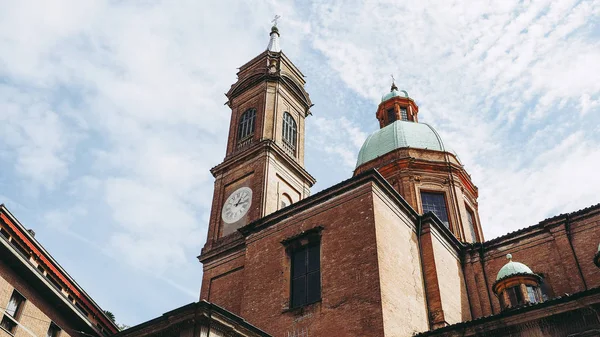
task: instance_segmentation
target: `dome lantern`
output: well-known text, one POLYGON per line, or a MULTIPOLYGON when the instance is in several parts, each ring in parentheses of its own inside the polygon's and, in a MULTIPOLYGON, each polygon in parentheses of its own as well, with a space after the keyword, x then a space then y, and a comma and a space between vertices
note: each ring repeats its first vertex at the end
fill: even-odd
POLYGON ((393 81, 389 92, 382 96, 381 103, 379 104, 376 116, 380 123, 380 127, 382 128, 394 122, 399 120, 403 121, 418 122, 417 115, 418 111, 418 107, 414 101, 409 96, 408 92, 405 90, 399 90, 394 81, 393 81))
POLYGON ((497 275, 496 280, 492 288, 499 300, 503 310, 517 307, 528 304, 540 303, 542 298, 541 294, 540 285, 541 280, 540 276, 534 273, 529 267, 522 263, 513 261, 510 253, 506 257, 509 261, 499 271, 497 275))

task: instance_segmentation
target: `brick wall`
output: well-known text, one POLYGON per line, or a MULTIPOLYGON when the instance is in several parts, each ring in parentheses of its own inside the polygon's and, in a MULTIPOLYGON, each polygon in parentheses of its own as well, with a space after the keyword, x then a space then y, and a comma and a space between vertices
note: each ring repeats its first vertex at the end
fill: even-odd
POLYGON ((483 261, 480 257, 480 247, 476 247, 468 251, 466 259, 467 281, 471 294, 475 317, 479 317, 500 312, 500 305, 491 288, 496 279, 498 271, 507 263, 506 254, 511 253, 514 261, 524 263, 535 273, 543 275, 546 284, 548 289, 547 294, 549 298, 566 294, 571 294, 595 287, 600 286, 600 270, 593 264, 593 258, 600 240, 600 207, 595 207, 554 218, 544 221, 537 225, 500 238, 489 241, 483 245, 483 261), (487 298, 491 298, 491 307, 487 298), (487 279, 487 290, 485 283, 487 279))
POLYGON ((230 253, 222 259, 216 259, 211 262, 204 265, 204 270, 202 287, 200 299, 215 303, 228 310, 236 314, 240 314, 243 295, 244 273, 244 264, 245 252, 243 249, 235 253, 230 253))
MULTIPOLYGON (((0 306, 3 310, 7 306, 14 289, 15 289, 26 299, 18 321, 26 328, 20 326, 16 328, 14 337, 31 337, 31 334, 38 336, 46 336, 51 320, 63 330, 60 337, 69 337, 77 334, 73 332, 80 329, 70 320, 60 313, 56 306, 47 301, 21 277, 0 259, 0 306)), ((0 328, 0 337, 12 336, 0 328)))
POLYGON ((244 270, 245 275, 241 316, 274 336, 280 336, 297 331, 308 331, 309 336, 345 336, 382 335, 383 326, 376 240, 375 233, 372 190, 369 184, 333 198, 304 212, 298 213, 248 238, 244 270), (299 309, 289 310, 289 258, 281 241, 317 226, 323 226, 321 241, 321 263, 322 301, 299 309))

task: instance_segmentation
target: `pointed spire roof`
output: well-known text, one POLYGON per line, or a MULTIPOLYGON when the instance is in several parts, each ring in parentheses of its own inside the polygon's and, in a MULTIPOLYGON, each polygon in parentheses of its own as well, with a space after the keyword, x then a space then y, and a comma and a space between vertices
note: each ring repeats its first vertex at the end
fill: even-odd
POLYGON ((278 29, 275 24, 271 29, 270 38, 269 44, 268 45, 267 50, 273 52, 280 52, 281 50, 279 39, 280 34, 279 33, 278 29))

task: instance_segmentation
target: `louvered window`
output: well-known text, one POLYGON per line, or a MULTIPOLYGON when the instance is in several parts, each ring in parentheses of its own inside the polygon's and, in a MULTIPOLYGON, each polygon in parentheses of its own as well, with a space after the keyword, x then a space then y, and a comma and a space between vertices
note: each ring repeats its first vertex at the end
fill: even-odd
POLYGON ((320 268, 320 247, 319 242, 315 242, 298 248, 292 252, 291 270, 292 268, 291 279, 291 307, 299 307, 316 302, 321 299, 320 268))
POLYGON ((283 121, 283 140, 285 149, 293 155, 295 155, 295 153, 297 142, 297 124, 293 118, 288 112, 284 112, 283 121))
POLYGON ((0 324, 1 327, 13 335, 18 324, 17 322, 19 318, 25 299, 22 295, 15 290, 14 289, 12 295, 4 311, 4 315, 0 324))
POLYGON ((468 208, 467 209, 467 217, 468 223, 472 237, 472 241, 474 242, 478 242, 478 241, 475 229, 475 217, 473 212, 468 208))
POLYGON ((256 114, 256 109, 252 108, 253 109, 249 109, 243 113, 240 119, 238 130, 238 134, 237 139, 238 143, 242 142, 254 134, 256 114))

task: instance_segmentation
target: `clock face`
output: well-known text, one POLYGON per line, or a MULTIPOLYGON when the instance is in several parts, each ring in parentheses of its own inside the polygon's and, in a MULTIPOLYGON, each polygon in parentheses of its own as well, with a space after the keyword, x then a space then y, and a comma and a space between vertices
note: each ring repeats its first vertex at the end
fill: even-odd
POLYGON ((232 193, 226 200, 223 207, 222 212, 222 218, 224 222, 230 224, 236 222, 242 218, 248 211, 251 205, 252 194, 252 190, 247 187, 241 187, 232 193))

